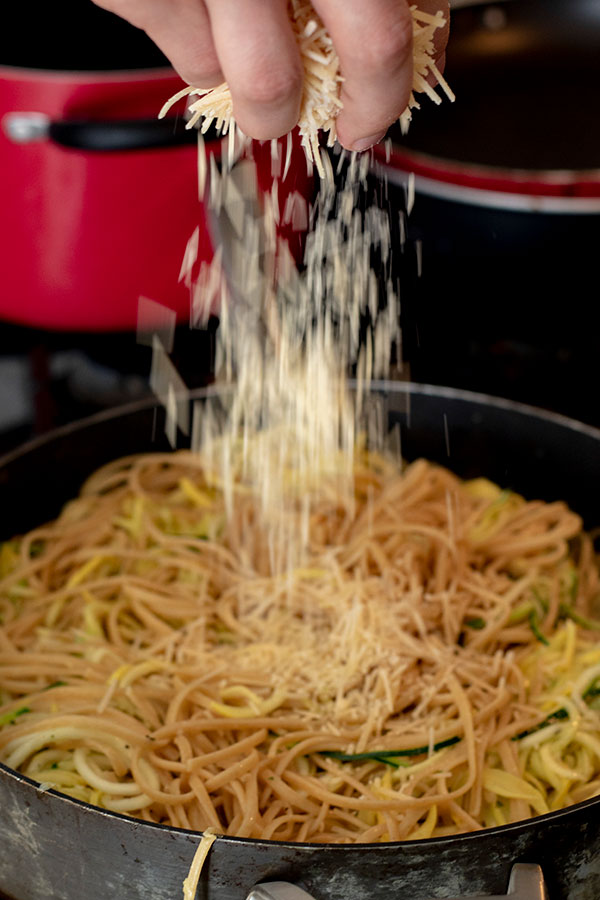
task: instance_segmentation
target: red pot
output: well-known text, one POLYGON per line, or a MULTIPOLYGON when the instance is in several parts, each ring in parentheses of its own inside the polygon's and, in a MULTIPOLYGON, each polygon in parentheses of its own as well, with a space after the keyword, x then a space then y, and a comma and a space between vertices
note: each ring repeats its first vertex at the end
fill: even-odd
MULTIPOLYGON (((164 102, 182 86, 172 68, 99 72, 37 70, 5 66, 0 68, 0 168, 4 175, 0 216, 0 244, 5 259, 0 287, 0 319, 42 328, 85 331, 128 330, 136 327, 138 299, 142 295, 176 310, 179 320, 189 319, 189 291, 177 280, 186 244, 195 227, 199 227, 199 260, 210 260, 213 252, 204 209, 197 196, 197 149, 195 133, 186 132, 180 117, 158 122, 157 114, 164 102)), ((296 146, 290 173, 278 190, 282 210, 289 192, 297 190, 304 196, 310 187, 301 151, 296 146)), ((271 181, 270 145, 266 144, 255 151, 261 187, 269 190, 271 181)), ((218 151, 218 141, 208 142, 208 152, 218 151)))
MULTIPOLYGON (((2 209, 2 245, 6 260, 0 291, 0 316, 10 321, 46 328, 85 330, 128 329, 135 325, 138 296, 146 295, 183 313, 187 300, 185 287, 177 284, 178 266, 186 241, 198 222, 199 211, 194 189, 196 155, 193 145, 144 150, 87 151, 62 145, 48 135, 18 143, 11 135, 11 129, 26 128, 34 129, 40 114, 50 122, 108 120, 118 117, 151 117, 181 83, 171 70, 125 73, 64 73, 3 68, 0 72, 0 112, 3 127, 0 137, 0 167, 9 175, 4 186, 2 209)), ((208 236, 203 233, 205 253, 209 252, 208 236)))

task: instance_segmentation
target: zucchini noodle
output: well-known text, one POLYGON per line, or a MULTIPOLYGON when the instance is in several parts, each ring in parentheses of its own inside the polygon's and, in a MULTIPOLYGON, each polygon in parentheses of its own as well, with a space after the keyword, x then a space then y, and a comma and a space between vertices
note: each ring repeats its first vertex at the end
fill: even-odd
MULTIPOLYGON (((147 454, 113 462, 94 474, 56 520, 0 546, 0 760, 45 786, 106 809, 181 828, 262 839, 352 843, 435 837, 508 823, 572 804, 600 793, 600 647, 596 620, 600 581, 592 540, 583 532, 580 519, 561 502, 528 501, 483 479, 464 482, 447 470, 421 459, 405 467, 358 446, 354 455, 352 497, 326 483, 310 494, 307 547, 300 567, 282 574, 272 569, 257 496, 239 474, 233 476, 234 512, 227 516, 224 496, 198 453, 147 454)), ((304 522, 307 498, 295 497, 288 512, 304 522)))

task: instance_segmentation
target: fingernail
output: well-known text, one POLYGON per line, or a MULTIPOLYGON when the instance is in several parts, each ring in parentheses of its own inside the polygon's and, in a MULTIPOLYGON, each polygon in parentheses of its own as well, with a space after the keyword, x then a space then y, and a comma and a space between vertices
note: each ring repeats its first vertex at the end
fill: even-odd
POLYGON ((383 139, 386 133, 385 131, 371 136, 359 139, 353 143, 351 149, 358 152, 362 152, 368 150, 383 139))

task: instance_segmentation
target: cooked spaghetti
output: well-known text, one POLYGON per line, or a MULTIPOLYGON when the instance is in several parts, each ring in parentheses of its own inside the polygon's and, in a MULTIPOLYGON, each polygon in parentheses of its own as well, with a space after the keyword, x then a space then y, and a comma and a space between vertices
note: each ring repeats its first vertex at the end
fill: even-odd
POLYGON ((223 498, 196 453, 151 454, 114 462, 93 475, 55 521, 2 545, 0 559, 0 759, 41 784, 101 807, 173 826, 267 839, 324 842, 377 842, 466 832, 539 814, 600 794, 600 653, 594 609, 600 590, 597 558, 578 517, 561 502, 530 501, 481 479, 464 483, 445 469, 421 460, 401 470, 395 463, 360 449, 354 459, 354 497, 341 496, 324 486, 310 501, 308 546, 303 567, 273 576, 252 488, 237 477, 234 515, 227 517, 223 498))

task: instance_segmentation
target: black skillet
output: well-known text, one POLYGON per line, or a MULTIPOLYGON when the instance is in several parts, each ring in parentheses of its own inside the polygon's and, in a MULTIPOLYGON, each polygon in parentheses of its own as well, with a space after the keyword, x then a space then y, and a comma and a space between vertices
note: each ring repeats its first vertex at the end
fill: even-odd
MULTIPOLYGON (((244 900, 257 882, 286 881, 305 888, 317 900, 371 900, 376 897, 404 900, 506 896, 513 864, 539 865, 551 900, 597 900, 600 896, 600 798, 513 825, 466 835, 397 844, 334 846, 269 842, 230 838, 216 841, 203 872, 198 896, 207 900, 244 900)), ((200 836, 177 829, 140 822, 60 796, 53 791, 39 793, 32 782, 0 765, 0 893, 17 900, 168 900, 178 898, 200 836)), ((561 417, 493 398, 435 387, 383 385, 390 422, 400 422, 403 452, 408 459, 422 455, 452 467, 462 476, 485 475, 530 497, 567 500, 591 528, 600 524, 600 432, 561 417)), ((115 410, 51 434, 0 460, 0 500, 2 538, 33 526, 54 515, 95 467, 122 454, 166 448, 163 413, 150 402, 115 410)), ((512 893, 514 900, 537 900, 545 894, 526 890, 512 893)))

